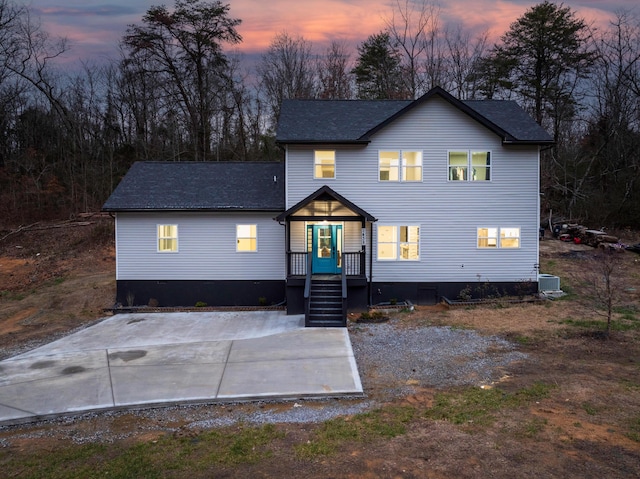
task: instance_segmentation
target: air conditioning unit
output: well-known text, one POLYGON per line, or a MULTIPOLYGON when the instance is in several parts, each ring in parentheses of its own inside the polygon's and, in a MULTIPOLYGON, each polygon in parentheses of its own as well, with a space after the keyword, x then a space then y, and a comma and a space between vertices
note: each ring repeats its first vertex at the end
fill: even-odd
POLYGON ((538 292, 549 291, 560 291, 560 278, 556 276, 547 274, 538 274, 538 292))

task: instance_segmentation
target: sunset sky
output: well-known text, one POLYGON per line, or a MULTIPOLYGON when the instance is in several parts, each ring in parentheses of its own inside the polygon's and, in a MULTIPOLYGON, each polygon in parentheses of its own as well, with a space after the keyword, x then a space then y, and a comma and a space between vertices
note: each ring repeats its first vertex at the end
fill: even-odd
MULTIPOLYGON (((243 20, 238 29, 244 40, 236 49, 250 56, 263 53, 275 35, 285 31, 292 35, 300 35, 313 43, 314 50, 321 53, 332 40, 340 40, 354 47, 384 27, 384 18, 389 18, 394 0, 228 0, 223 2, 231 5, 229 16, 243 20)), ((25 4, 30 5, 35 16, 40 17, 43 29, 55 36, 64 36, 69 40, 71 49, 64 61, 98 63, 117 58, 117 45, 129 24, 139 23, 149 7, 164 4, 171 8, 175 0, 24 0, 25 4)), ((440 0, 440 18, 442 24, 459 23, 475 32, 486 30, 496 40, 510 25, 528 9, 543 1, 513 0, 440 0)), ((617 10, 638 8, 638 0, 564 0, 563 4, 575 11, 578 17, 604 27, 617 10)))

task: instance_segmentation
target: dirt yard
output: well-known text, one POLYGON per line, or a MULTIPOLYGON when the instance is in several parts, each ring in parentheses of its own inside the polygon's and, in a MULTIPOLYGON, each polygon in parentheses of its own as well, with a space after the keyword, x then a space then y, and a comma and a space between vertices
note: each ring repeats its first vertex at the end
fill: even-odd
MULTIPOLYGON (((368 439, 355 438, 341 442, 339 448, 325 454, 300 455, 302 446, 315 444, 326 428, 318 424, 279 423, 267 447, 270 452, 254 460, 224 463, 209 462, 183 470, 177 465, 147 474, 109 477, 235 477, 435 478, 518 477, 625 478, 640 477, 640 254, 619 252, 620 264, 614 275, 614 323, 609 339, 602 334, 603 318, 594 311, 595 295, 587 280, 595 265, 590 260, 598 250, 586 246, 546 239, 541 242, 541 272, 561 276, 561 288, 570 294, 562 300, 516 304, 498 301, 490 305, 450 308, 441 305, 396 313, 392 319, 395 328, 446 326, 502 337, 514 343, 530 359, 513 364, 498 382, 490 386, 493 403, 475 396, 477 388, 450 388, 440 391, 418 382, 406 397, 389 397, 381 378, 363 377, 368 396, 388 415, 406 414, 402 430, 395 434, 378 433, 368 439), (474 408, 474 414, 464 418, 442 412, 445 399, 453 399, 459 413, 474 408)), ((41 226, 0 239, 0 359, 5 358, 95 322, 113 302, 115 290, 113 234, 111 219, 88 219, 86 226, 41 226)), ((238 409, 286 411, 295 407, 293 403, 179 407, 150 413, 118 412, 0 429, 0 466, 5 477, 81 477, 70 472, 81 464, 98 466, 140 447, 151 448, 160 441, 164 448, 187 444, 191 455, 207 436, 205 430, 184 430, 193 420, 238 409), (37 457, 72 457, 68 465, 46 473, 32 465, 37 457), (102 444, 90 454, 78 444, 102 444)), ((240 425, 221 428, 226 435, 240 434, 240 425)), ((621 239, 629 244, 640 242, 640 237, 627 233, 621 239)), ((360 423, 364 419, 355 415, 344 418, 344 425, 360 423)), ((148 452, 147 471, 153 471, 155 456, 148 452)), ((1 238, 10 231, 0 231, 1 238)))

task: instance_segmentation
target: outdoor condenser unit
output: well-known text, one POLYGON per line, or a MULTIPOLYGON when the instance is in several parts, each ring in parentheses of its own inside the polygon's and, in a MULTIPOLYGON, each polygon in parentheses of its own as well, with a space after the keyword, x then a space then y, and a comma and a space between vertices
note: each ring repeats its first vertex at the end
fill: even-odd
POLYGON ((547 274, 538 274, 538 289, 540 292, 545 291, 556 291, 560 290, 560 278, 556 276, 547 274))

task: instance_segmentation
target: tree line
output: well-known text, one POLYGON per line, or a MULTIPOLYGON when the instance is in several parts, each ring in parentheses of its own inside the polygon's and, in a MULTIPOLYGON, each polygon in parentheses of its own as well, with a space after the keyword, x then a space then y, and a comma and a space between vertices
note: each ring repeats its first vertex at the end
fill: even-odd
POLYGON ((65 74, 60 59, 70 48, 66 40, 51 37, 41 26, 28 7, 10 0, 0 0, 0 215, 7 224, 47 218, 58 218, 98 209, 134 161, 275 161, 283 158, 275 143, 275 127, 281 102, 286 98, 349 99, 413 99, 437 85, 463 100, 500 99, 516 100, 556 139, 555 146, 542 152, 541 181, 543 210, 598 226, 637 227, 640 219, 640 18, 629 11, 620 11, 605 29, 595 29, 568 7, 546 1, 530 8, 493 44, 487 32, 473 35, 461 25, 443 25, 438 7, 426 0, 397 0, 386 17, 384 29, 372 34, 352 51, 345 42, 335 41, 320 52, 305 38, 285 32, 276 33, 253 69, 233 49, 243 41, 238 29, 241 19, 231 17, 228 5, 218 1, 176 0, 173 8, 151 7, 137 24, 129 25, 121 40, 119 57, 102 66, 85 65, 79 73, 65 74))

